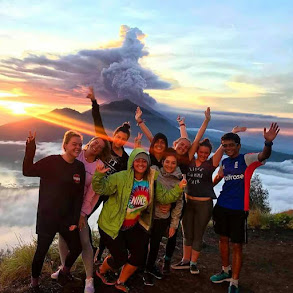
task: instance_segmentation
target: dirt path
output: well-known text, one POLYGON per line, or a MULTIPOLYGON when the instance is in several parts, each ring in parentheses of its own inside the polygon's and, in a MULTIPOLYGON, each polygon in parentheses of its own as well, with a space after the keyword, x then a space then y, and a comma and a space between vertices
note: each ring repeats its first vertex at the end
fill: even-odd
MULTIPOLYGON (((240 287, 241 293, 263 292, 268 293, 284 292, 293 293, 293 231, 255 231, 249 230, 249 243, 244 248, 244 262, 240 280, 240 287)), ((162 280, 157 280, 153 287, 146 287, 143 285, 142 274, 138 273, 130 279, 128 283, 132 293, 149 293, 153 292, 160 293, 195 293, 199 292, 216 293, 227 292, 228 283, 218 284, 212 284, 209 279, 212 274, 217 273, 220 269, 220 259, 218 251, 218 242, 217 237, 210 227, 205 236, 206 247, 203 250, 198 264, 200 271, 200 275, 192 275, 187 271, 172 271, 171 275, 166 277, 162 280)), ((83 289, 82 285, 73 287, 68 284, 62 290, 56 283, 52 283, 48 278, 44 278, 43 283, 45 287, 44 293, 71 292, 82 293, 83 289)), ((96 292, 115 293, 119 292, 113 287, 106 286, 97 279, 95 281, 96 292)), ((1 292, 5 293, 28 292, 27 282, 20 284, 15 284, 15 287, 1 292)), ((179 238, 173 262, 179 261, 181 257, 182 238, 179 238)), ((163 242, 160 252, 160 262, 161 264, 165 245, 163 242)))

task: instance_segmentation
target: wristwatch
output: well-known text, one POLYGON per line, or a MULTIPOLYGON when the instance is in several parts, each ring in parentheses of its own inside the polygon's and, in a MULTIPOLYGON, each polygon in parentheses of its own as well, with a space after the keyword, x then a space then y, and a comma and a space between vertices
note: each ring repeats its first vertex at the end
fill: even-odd
POLYGON ((265 146, 270 147, 274 144, 273 143, 272 141, 265 141, 265 146))

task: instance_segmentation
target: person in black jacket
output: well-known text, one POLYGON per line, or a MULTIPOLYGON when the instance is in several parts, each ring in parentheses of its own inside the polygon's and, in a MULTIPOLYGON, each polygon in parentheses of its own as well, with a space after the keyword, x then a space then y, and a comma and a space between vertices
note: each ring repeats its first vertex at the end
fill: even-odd
POLYGON ((70 251, 66 259, 64 268, 59 275, 59 281, 62 283, 72 279, 70 273, 70 269, 81 252, 81 247, 78 229, 78 225, 83 198, 85 179, 85 169, 83 163, 75 159, 81 151, 82 143, 82 136, 77 132, 70 130, 65 133, 63 141, 64 154, 60 155, 52 155, 44 158, 33 164, 36 149, 35 136, 30 133, 26 143, 25 157, 23 163, 23 175, 31 177, 40 177, 39 199, 37 215, 36 232, 38 234, 37 241, 37 246, 32 265, 32 271, 31 288, 33 292, 39 292, 39 278, 45 257, 57 231, 65 239, 70 251))

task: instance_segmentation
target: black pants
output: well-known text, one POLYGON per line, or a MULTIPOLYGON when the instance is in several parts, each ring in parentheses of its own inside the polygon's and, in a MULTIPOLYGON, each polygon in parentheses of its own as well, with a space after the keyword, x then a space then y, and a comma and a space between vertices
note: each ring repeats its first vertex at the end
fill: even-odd
POLYGON ((145 260, 145 256, 147 252, 147 248, 149 236, 145 230, 138 224, 137 224, 132 228, 124 231, 120 230, 118 236, 114 239, 111 237, 101 229, 99 228, 100 235, 109 251, 111 256, 107 259, 107 263, 112 269, 116 270, 123 266, 126 262, 136 267, 144 265, 145 260))
POLYGON ((150 237, 149 244, 149 249, 148 256, 146 264, 146 270, 151 270, 155 264, 158 254, 162 238, 166 232, 168 227, 169 227, 170 219, 168 218, 166 219, 154 219, 150 237))
MULTIPOLYGON (((38 234, 37 247, 32 264, 32 277, 37 279, 40 275, 45 257, 54 238, 55 234, 48 235, 44 234, 38 234)), ((78 228, 73 231, 59 231, 59 234, 63 237, 67 244, 69 249, 69 253, 66 258, 65 265, 66 267, 70 268, 74 263, 78 257, 82 250, 79 235, 78 228)))

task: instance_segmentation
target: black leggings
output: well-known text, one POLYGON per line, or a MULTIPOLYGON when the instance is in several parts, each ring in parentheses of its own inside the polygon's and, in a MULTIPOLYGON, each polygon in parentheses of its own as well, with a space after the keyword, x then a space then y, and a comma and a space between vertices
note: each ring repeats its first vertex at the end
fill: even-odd
POLYGON ((150 243, 148 256, 146 264, 146 269, 150 271, 153 267, 155 264, 158 254, 160 246, 161 241, 163 236, 166 232, 168 227, 169 227, 170 219, 168 218, 166 219, 154 219, 149 242, 150 243))
MULTIPOLYGON (((38 234, 37 244, 37 248, 33 259, 32 266, 32 277, 37 279, 40 275, 45 257, 54 238, 56 234, 48 235, 43 235, 38 234)), ((66 258, 65 265, 66 267, 70 268, 74 263, 78 257, 82 250, 79 235, 78 228, 73 231, 59 231, 59 234, 63 237, 67 244, 69 249, 69 252, 66 258)))

